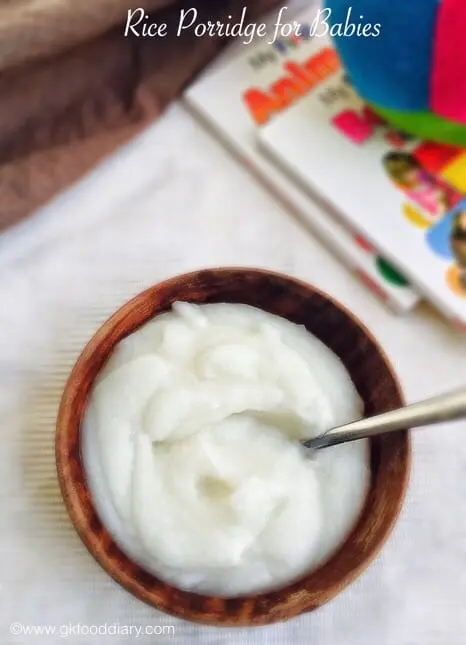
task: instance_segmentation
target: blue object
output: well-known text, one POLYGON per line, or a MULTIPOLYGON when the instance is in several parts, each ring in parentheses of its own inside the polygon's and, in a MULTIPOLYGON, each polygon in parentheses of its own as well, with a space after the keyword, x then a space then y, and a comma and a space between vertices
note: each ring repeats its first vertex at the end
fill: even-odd
POLYGON ((438 223, 429 230, 426 236, 427 243, 430 249, 439 256, 447 260, 454 260, 454 256, 451 247, 450 239, 454 220, 458 212, 466 209, 466 200, 463 200, 449 213, 438 223))
POLYGON ((333 41, 358 93, 368 101, 395 110, 404 111, 423 111, 429 109, 430 87, 430 78, 433 55, 435 29, 439 0, 325 0, 327 9, 331 10, 328 22, 335 31, 341 23, 344 28, 345 23, 380 25, 380 36, 332 35, 333 41))

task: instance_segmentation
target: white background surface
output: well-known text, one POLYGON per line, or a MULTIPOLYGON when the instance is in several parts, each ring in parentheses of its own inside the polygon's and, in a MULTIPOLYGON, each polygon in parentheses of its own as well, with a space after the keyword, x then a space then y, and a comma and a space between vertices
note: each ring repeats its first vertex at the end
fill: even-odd
POLYGON ((410 401, 466 383, 466 339, 426 308, 407 318, 396 318, 366 291, 326 250, 285 213, 177 105, 164 118, 75 188, 18 228, 0 237, 0 415, 2 444, 0 454, 0 643, 64 643, 59 636, 12 636, 8 627, 13 621, 28 625, 175 625, 175 636, 142 637, 137 640, 112 636, 68 636, 69 643, 210 643, 348 645, 466 645, 466 424, 419 431, 414 435, 414 469, 407 502, 396 530, 379 559, 362 578, 327 607, 286 624, 250 630, 222 630, 196 626, 164 616, 137 601, 112 581, 89 556, 69 524, 57 486, 54 459, 54 422, 62 388, 73 361, 96 327, 130 296, 168 276, 196 268, 218 265, 254 265, 286 272, 319 286, 344 303, 371 328, 393 361, 410 401))

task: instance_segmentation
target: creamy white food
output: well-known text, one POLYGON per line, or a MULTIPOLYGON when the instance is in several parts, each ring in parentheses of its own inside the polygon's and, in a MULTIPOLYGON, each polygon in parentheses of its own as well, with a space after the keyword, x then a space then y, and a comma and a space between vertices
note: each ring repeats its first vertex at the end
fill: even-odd
POLYGON ((231 596, 277 588, 312 569, 332 554, 353 526, 362 507, 368 483, 367 445, 364 441, 311 453, 300 446, 299 439, 318 435, 333 426, 361 416, 361 401, 342 362, 325 346, 303 328, 285 320, 244 305, 221 304, 197 306, 178 302, 171 312, 159 316, 120 343, 102 371, 90 398, 84 429, 83 456, 98 513, 122 548, 149 570, 177 587, 202 593, 231 596))

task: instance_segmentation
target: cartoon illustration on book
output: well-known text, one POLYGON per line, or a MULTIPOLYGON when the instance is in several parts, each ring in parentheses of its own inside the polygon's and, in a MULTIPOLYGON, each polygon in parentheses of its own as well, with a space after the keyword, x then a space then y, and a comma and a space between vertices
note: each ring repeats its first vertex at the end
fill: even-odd
POLYGON ((428 242, 431 249, 435 250, 437 254, 453 263, 448 268, 446 276, 447 283, 454 293, 462 298, 466 298, 466 199, 462 203, 441 222, 430 230, 428 236, 428 242))
MULTIPOLYGON (((390 178, 399 190, 403 191, 408 199, 408 203, 404 205, 404 211, 409 220, 416 225, 427 229, 426 240, 429 247, 436 255, 453 262, 447 271, 446 278, 447 284, 458 296, 466 297, 466 196, 442 177, 428 171, 416 157, 416 151, 412 154, 393 150, 384 157, 383 164, 390 178)), ((464 163, 463 155, 458 153, 452 157, 464 163)), ((436 150, 432 149, 438 155, 442 153, 441 149, 436 150)), ((452 154, 449 155, 450 168, 452 154)))
MULTIPOLYGON (((455 237, 452 232, 453 222, 458 212, 456 208, 466 197, 466 152, 454 146, 424 141, 418 141, 394 130, 368 107, 363 105, 360 109, 345 109, 332 118, 331 122, 345 137, 357 145, 362 145, 378 132, 393 149, 383 157, 382 164, 391 182, 403 195, 402 211, 406 219, 413 225, 426 231, 426 241, 430 249, 437 255, 450 262, 457 260, 447 271, 446 281, 449 287, 459 296, 466 297, 466 255, 459 255, 459 248, 464 249, 466 243, 463 239, 454 242, 455 237)), ((461 219, 462 224, 466 231, 466 223, 461 219)))
POLYGON ((456 215, 454 219, 451 235, 451 246, 454 257, 456 261, 458 282, 462 292, 466 293, 466 204, 456 215))
POLYGON ((363 105, 359 110, 349 108, 340 112, 331 119, 331 123, 348 139, 358 146, 363 145, 378 132, 391 147, 391 151, 385 154, 382 159, 383 166, 391 182, 403 195, 402 211, 406 219, 413 225, 426 231, 426 241, 429 247, 437 256, 454 263, 447 271, 446 282, 456 295, 466 298, 466 151, 450 145, 418 141, 394 130, 389 126, 368 107, 363 105), (462 205, 462 209, 458 212, 458 205, 462 205))
POLYGON ((412 206, 419 212, 425 223, 426 228, 446 215, 461 199, 462 195, 446 182, 427 171, 414 155, 406 152, 394 151, 384 156, 383 163, 388 175, 399 190, 403 191, 412 206))

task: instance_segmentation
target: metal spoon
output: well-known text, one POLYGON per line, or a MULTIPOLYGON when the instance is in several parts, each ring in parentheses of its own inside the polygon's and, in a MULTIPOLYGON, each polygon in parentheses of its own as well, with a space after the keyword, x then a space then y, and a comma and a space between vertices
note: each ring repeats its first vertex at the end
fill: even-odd
POLYGON ((457 391, 432 398, 372 417, 363 419, 331 429, 324 434, 303 443, 306 448, 319 449, 382 434, 459 419, 466 417, 466 388, 457 391))

